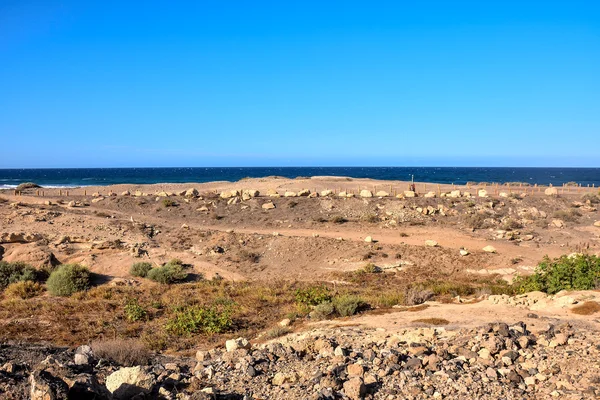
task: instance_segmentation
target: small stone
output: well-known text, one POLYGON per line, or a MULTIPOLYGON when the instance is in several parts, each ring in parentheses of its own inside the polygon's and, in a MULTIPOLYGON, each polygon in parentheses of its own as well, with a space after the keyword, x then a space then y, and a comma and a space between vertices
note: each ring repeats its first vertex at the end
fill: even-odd
POLYGON ((426 246, 431 247, 437 247, 438 245, 438 243, 434 240, 426 240, 425 243, 426 246))
POLYGON ((368 243, 372 243, 374 241, 372 237, 370 236, 368 236, 363 240, 368 243))
POLYGON ((489 245, 487 246, 486 246, 482 249, 484 252, 491 253, 495 253, 497 252, 495 248, 493 246, 489 245))

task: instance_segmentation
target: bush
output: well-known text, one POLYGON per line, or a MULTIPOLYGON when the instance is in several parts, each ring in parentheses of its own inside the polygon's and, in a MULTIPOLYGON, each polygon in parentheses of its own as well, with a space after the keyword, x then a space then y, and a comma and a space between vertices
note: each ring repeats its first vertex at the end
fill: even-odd
POLYGON ((168 333, 180 336, 196 333, 213 334, 222 333, 230 329, 233 323, 232 316, 233 309, 231 305, 215 305, 211 307, 190 306, 176 311, 175 316, 167 322, 165 327, 168 333))
POLYGON ((65 264, 60 266, 50 274, 47 283, 48 290, 52 295, 61 296, 69 296, 77 292, 87 290, 90 286, 90 273, 88 269, 78 264, 65 264))
POLYGON ((600 281, 600 257, 593 255, 575 254, 577 255, 565 256, 551 260, 547 257, 537 266, 534 274, 524 277, 519 277, 515 278, 513 285, 518 293, 523 293, 531 291, 541 291, 550 294, 554 294, 562 290, 588 290, 598 288, 600 281))
POLYGON ((173 200, 166 198, 162 201, 163 206, 167 208, 169 207, 173 207, 177 206, 177 203, 173 200))
POLYGON ((147 262, 138 262, 140 263, 135 263, 131 266, 130 270, 130 274, 137 277, 145 277, 149 274, 148 273, 152 268, 152 264, 147 262))
POLYGON ((328 288, 323 285, 320 286, 297 289, 295 292, 295 299, 297 303, 303 304, 309 306, 316 306, 322 303, 330 301, 332 297, 328 288))
POLYGON ((435 294, 433 292, 420 287, 410 287, 406 292, 405 296, 405 301, 407 305, 412 306, 421 304, 432 298, 435 294))
POLYGON ((264 338, 267 339, 274 339, 285 335, 291 332, 291 328, 278 326, 276 327, 271 329, 266 332, 265 331, 264 338))
POLYGON ((147 315, 146 311, 143 307, 139 305, 137 299, 131 299, 127 301, 127 302, 124 308, 125 315, 129 321, 134 322, 146 319, 147 315))
POLYGON ((354 295, 342 295, 333 299, 333 305, 338 315, 342 317, 352 316, 358 311, 360 307, 364 305, 364 301, 358 296, 354 295))
POLYGON ((313 310, 310 314, 312 318, 319 320, 326 319, 332 316, 335 312, 335 307, 330 301, 326 301, 315 306, 313 310))
POLYGON ((144 365, 148 363, 150 356, 148 351, 139 341, 131 339, 125 340, 116 339, 114 340, 110 340, 96 341, 91 343, 91 347, 94 355, 97 358, 108 360, 127 367, 138 365, 144 365))
POLYGON ((39 283, 31 281, 22 281, 18 282, 12 283, 5 289, 5 295, 11 298, 28 299, 39 295, 45 290, 39 283))
POLYGON ((581 214, 578 210, 574 209, 570 209, 566 210, 562 210, 556 211, 553 215, 554 218, 562 220, 566 222, 577 222, 578 218, 582 215, 581 214))
POLYGON ((160 267, 152 268, 147 274, 147 278, 160 283, 165 284, 170 284, 185 280, 187 278, 187 274, 184 270, 184 268, 179 260, 173 260, 168 263, 160 267))
POLYGON ((35 281, 37 275, 36 270, 32 267, 24 263, 20 262, 11 262, 0 261, 0 289, 4 289, 9 285, 13 283, 25 281, 35 281))
POLYGON ((369 223, 374 223, 379 222, 379 218, 374 214, 366 214, 362 216, 362 220, 369 223))
POLYGON ((331 224, 332 223, 338 224, 342 224, 348 221, 347 220, 347 219, 342 216, 335 216, 330 219, 331 224))
POLYGON ((587 193, 582 196, 582 200, 585 201, 590 201, 591 204, 599 204, 600 202, 600 194, 597 195, 592 193, 587 193))

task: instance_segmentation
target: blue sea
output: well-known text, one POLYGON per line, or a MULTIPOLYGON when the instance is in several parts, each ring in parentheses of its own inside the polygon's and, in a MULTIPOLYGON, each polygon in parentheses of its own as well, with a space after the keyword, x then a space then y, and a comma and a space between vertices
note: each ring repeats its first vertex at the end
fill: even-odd
POLYGON ((14 188, 21 182, 34 182, 45 187, 64 187, 99 186, 126 183, 133 184, 176 183, 222 181, 237 181, 246 177, 280 176, 289 178, 319 176, 346 176, 356 178, 368 178, 386 180, 410 180, 413 175, 415 180, 420 182, 464 184, 468 182, 526 182, 532 184, 552 184, 556 186, 569 182, 576 182, 584 186, 591 185, 600 186, 600 168, 518 168, 454 167, 249 167, 213 168, 196 167, 192 168, 91 168, 69 169, 0 169, 0 189, 14 188))

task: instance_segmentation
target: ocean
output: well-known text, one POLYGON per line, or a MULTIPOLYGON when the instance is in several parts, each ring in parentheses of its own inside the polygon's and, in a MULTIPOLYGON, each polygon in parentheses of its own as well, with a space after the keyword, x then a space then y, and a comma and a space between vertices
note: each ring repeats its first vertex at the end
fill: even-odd
POLYGON ((23 182, 34 182, 44 187, 66 187, 101 186, 124 183, 135 184, 204 182, 217 181, 237 181, 246 177, 282 176, 289 178, 317 176, 346 176, 356 178, 368 178, 386 180, 410 180, 414 174, 414 180, 420 182, 464 184, 468 182, 525 182, 531 184, 550 184, 558 186, 568 182, 576 182, 585 186, 600 186, 600 168, 560 168, 454 167, 229 167, 225 168, 213 167, 192 167, 188 168, 88 168, 66 169, 0 169, 0 189, 13 188, 23 182))

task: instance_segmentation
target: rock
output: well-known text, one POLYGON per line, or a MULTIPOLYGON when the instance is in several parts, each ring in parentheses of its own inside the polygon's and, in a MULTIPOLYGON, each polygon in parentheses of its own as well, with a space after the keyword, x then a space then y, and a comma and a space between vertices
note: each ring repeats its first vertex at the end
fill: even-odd
POLYGON ((365 242, 370 243, 374 242, 373 238, 371 236, 367 236, 364 240, 365 242))
POLYGON ((280 197, 279 193, 276 190, 272 189, 268 189, 266 194, 267 194, 268 197, 280 197))
POLYGON ((388 192, 384 191, 379 191, 374 195, 377 197, 388 197, 391 195, 388 192))
POLYGON ((431 247, 437 247, 438 245, 438 243, 434 240, 426 240, 425 243, 426 246, 431 247))
POLYGON ((97 203, 104 200, 106 198, 102 197, 97 197, 93 199, 92 198, 92 203, 97 203))
POLYGON ((478 197, 485 198, 489 197, 488 196, 488 192, 486 190, 482 189, 481 189, 479 190, 478 191, 478 197))
POLYGON ((132 194, 127 190, 125 191, 124 191, 120 194, 123 196, 129 196, 132 194))
POLYGON ((297 194, 298 197, 306 197, 310 195, 311 193, 312 192, 308 189, 301 189, 297 194))
POLYGON ((273 202, 267 202, 262 205, 262 209, 268 210, 277 208, 273 202))
POLYGON ((593 226, 598 227, 600 227, 600 221, 595 221, 597 222, 594 222, 593 226))
POLYGON ((468 250, 463 248, 459 250, 459 254, 462 256, 466 256, 470 254, 468 250))
POLYGON ((208 207, 204 206, 197 208, 197 211, 202 212, 207 212, 209 211, 208 207))
POLYGON ((366 388, 364 384, 363 378, 359 377, 355 377, 350 379, 343 384, 343 390, 345 395, 349 398, 353 400, 357 400, 362 399, 366 392, 366 388))
POLYGON ((199 193, 197 189, 193 188, 189 188, 185 193, 185 197, 189 198, 198 197, 199 195, 199 193))
POLYGON ((371 191, 364 189, 360 191, 360 197, 368 198, 373 197, 373 195, 371 191))
POLYGON ((459 190, 454 190, 450 192, 450 194, 446 197, 456 198, 460 198, 461 196, 461 191, 459 190))
POLYGON ((416 197, 416 193, 414 191, 410 191, 411 190, 407 191, 403 191, 405 192, 403 193, 405 198, 412 198, 416 197))
POLYGON ((320 192, 321 197, 326 197, 331 195, 334 193, 330 190, 324 190, 320 192))
POLYGON ((487 246, 486 246, 482 249, 484 252, 491 253, 495 253, 497 252, 495 248, 493 246, 489 245, 487 246))
POLYGON ((113 397, 106 387, 100 384, 95 376, 90 374, 81 374, 71 378, 65 378, 65 381, 69 387, 68 399, 84 399, 107 400, 112 399, 113 397))
POLYGON ((356 376, 363 377, 365 371, 363 366, 355 363, 356 364, 351 364, 347 366, 347 370, 348 376, 356 376))
POLYGON ((19 232, 12 232, 10 233, 0 234, 0 243, 30 243, 39 241, 43 239, 43 236, 39 234, 19 232))
POLYGON ((553 219, 552 222, 552 226, 556 227, 557 228, 563 228, 564 226, 564 222, 562 220, 558 219, 553 219))
POLYGON ((132 367, 125 367, 121 368, 106 377, 106 387, 113 395, 115 399, 128 399, 141 394, 149 394, 156 383, 156 380, 152 374, 147 371, 147 369, 140 366, 136 366, 132 367))
POLYGON ((297 192, 287 191, 284 193, 284 197, 297 197, 297 193, 295 193, 297 192))
POLYGON ((557 188, 553 187, 549 187, 544 191, 545 195, 550 196, 556 196, 558 195, 558 191, 557 188))
POLYGON ((286 374, 281 372, 277 372, 273 378, 271 382, 272 384, 276 386, 280 386, 286 384, 292 384, 297 382, 298 380, 298 376, 295 372, 290 374, 286 374))
POLYGON ((432 191, 429 192, 424 195, 425 198, 434 198, 436 197, 436 193, 432 191))
POLYGON ((76 365, 85 365, 89 364, 93 357, 93 355, 91 347, 87 345, 84 345, 77 348, 75 354, 74 361, 76 365))
POLYGON ((283 327, 286 327, 291 325, 291 320, 289 318, 285 318, 279 322, 279 325, 283 327))
POLYGON ((58 400, 67 399, 69 388, 66 382, 59 378, 54 376, 49 372, 45 370, 36 370, 29 376, 30 392, 30 400, 58 400))
POLYGON ((564 333, 559 333, 555 335, 555 337, 550 341, 549 346, 549 347, 554 348, 554 347, 563 346, 567 344, 568 340, 568 336, 564 333))
POLYGON ((232 352, 239 349, 248 349, 252 348, 250 343, 247 339, 243 338, 238 338, 236 339, 227 340, 225 344, 227 352, 232 352))

